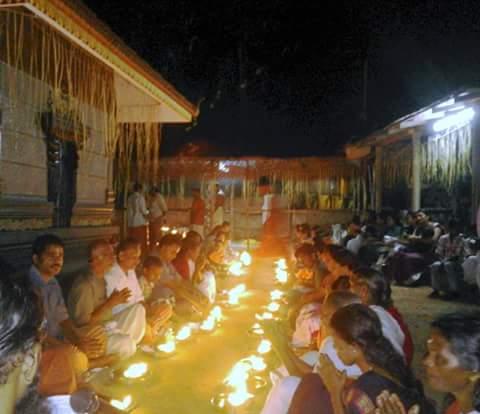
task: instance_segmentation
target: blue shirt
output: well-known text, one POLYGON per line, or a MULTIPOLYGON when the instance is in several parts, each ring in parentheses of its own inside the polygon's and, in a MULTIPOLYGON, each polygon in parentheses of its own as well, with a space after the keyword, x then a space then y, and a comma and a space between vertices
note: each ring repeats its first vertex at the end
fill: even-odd
POLYGON ((49 282, 45 283, 37 269, 33 264, 29 271, 29 279, 34 287, 37 289, 41 296, 43 302, 44 312, 44 317, 47 323, 46 330, 49 336, 59 339, 63 339, 60 323, 69 318, 60 286, 56 278, 52 278, 49 282))

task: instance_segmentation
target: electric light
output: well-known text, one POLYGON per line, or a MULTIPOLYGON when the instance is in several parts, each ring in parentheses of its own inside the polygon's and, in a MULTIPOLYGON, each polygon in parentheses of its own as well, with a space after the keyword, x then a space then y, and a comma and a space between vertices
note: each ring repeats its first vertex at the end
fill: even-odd
POLYGON ((461 125, 470 121, 474 118, 475 114, 475 110, 472 108, 466 108, 454 114, 447 116, 444 118, 437 121, 433 124, 433 129, 435 132, 439 132, 449 128, 457 125, 461 125))
POLYGON ((125 410, 131 405, 132 401, 132 397, 129 395, 128 395, 121 400, 112 399, 110 402, 110 405, 120 410, 125 410))

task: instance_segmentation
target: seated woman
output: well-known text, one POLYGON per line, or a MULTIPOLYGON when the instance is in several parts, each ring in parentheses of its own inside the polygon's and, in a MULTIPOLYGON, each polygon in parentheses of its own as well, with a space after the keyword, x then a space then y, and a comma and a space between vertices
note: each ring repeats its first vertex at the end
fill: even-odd
POLYGON ((374 414, 376 398, 385 390, 397 394, 402 402, 407 406, 418 405, 421 413, 429 414, 434 412, 433 408, 424 396, 421 384, 414 377, 401 356, 395 350, 389 341, 383 335, 380 320, 374 312, 364 305, 352 304, 338 310, 333 316, 330 323, 330 329, 338 356, 346 365, 357 364, 360 368, 363 374, 347 385, 345 374, 339 373, 327 357, 321 357, 322 368, 318 375, 308 375, 304 377, 293 399, 290 409, 288 414, 332 413, 339 414, 343 413, 352 414, 374 414))
MULTIPOLYGON (((446 393, 445 406, 443 410, 445 414, 476 413, 480 412, 480 313, 467 314, 459 313, 441 316, 432 322, 430 336, 427 342, 427 353, 423 360, 428 382, 431 388, 436 391, 446 393)), ((421 408, 402 400, 401 396, 393 394, 391 390, 387 390, 376 399, 380 414, 399 414, 407 412, 421 412, 421 408)))
POLYGON ((373 310, 379 318, 382 324, 382 329, 385 337, 389 339, 395 349, 404 357, 409 366, 413 358, 414 350, 413 342, 411 334, 400 313, 394 306, 391 297, 391 288, 389 283, 383 274, 370 268, 360 268, 355 271, 355 276, 351 278, 351 290, 362 298, 362 302, 373 310))
POLYGON ((182 246, 180 251, 175 258, 172 263, 176 270, 182 278, 186 280, 191 281, 195 270, 195 263, 199 256, 202 244, 203 243, 192 237, 189 238, 187 234, 187 236, 182 242, 182 246))

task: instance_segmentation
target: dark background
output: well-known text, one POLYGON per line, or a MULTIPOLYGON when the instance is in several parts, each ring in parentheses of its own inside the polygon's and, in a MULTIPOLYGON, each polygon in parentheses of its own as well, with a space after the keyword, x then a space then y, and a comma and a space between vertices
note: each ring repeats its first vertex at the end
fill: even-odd
POLYGON ((138 53, 193 103, 201 103, 199 120, 193 126, 166 126, 162 144, 162 155, 178 154, 189 141, 199 144, 201 155, 260 155, 281 157, 341 154, 344 143, 366 134, 459 88, 480 86, 480 1, 429 1, 324 1, 246 0, 204 1, 169 0, 120 2, 112 0, 85 0, 86 4, 138 53), (365 72, 367 76, 367 111, 363 105, 365 72))

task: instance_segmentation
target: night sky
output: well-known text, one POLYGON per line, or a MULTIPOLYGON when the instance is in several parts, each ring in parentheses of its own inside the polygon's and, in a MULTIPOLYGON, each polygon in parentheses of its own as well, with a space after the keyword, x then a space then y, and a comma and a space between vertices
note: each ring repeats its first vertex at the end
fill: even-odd
POLYGON ((187 142, 199 143, 203 155, 319 156, 341 154, 345 143, 368 133, 461 87, 480 87, 480 3, 476 1, 437 0, 433 1, 308 1, 260 0, 200 1, 168 0, 120 2, 112 0, 85 0, 86 4, 138 53, 193 103, 201 102, 201 112, 197 125, 166 127, 162 145, 163 156, 177 154, 187 142), (363 110, 364 72, 367 76, 367 112, 363 110))

